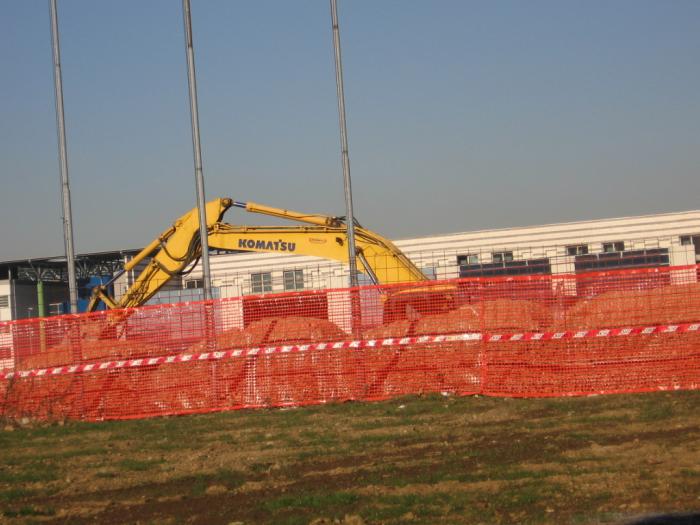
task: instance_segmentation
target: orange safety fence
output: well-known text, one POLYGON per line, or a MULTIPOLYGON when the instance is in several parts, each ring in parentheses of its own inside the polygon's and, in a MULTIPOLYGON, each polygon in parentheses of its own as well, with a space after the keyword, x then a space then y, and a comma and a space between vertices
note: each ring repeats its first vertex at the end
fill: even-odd
POLYGON ((435 392, 527 397, 562 396, 700 388, 700 286, 697 266, 685 266, 586 273, 483 278, 249 296, 0 323, 0 416, 47 419, 68 418, 93 420, 133 418, 257 407, 294 406, 351 400, 377 400, 403 395, 435 392))

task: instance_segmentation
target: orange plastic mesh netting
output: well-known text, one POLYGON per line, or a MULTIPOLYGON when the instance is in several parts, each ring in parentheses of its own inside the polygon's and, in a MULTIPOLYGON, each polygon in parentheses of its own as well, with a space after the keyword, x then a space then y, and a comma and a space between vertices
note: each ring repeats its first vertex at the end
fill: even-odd
POLYGON ((512 396, 556 396, 672 389, 698 389, 700 382, 700 286, 695 280, 696 268, 666 268, 643 270, 499 278, 480 278, 397 286, 328 290, 224 299, 207 302, 159 305, 129 310, 1 323, 3 342, 0 376, 0 414, 8 417, 118 419, 244 408, 300 405, 349 400, 373 400, 408 394, 439 392, 512 396))

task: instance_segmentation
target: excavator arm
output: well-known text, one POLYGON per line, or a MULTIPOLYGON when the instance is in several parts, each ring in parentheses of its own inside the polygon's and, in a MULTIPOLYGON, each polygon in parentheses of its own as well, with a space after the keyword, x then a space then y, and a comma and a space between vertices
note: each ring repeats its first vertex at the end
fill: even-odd
MULTIPOLYGON (((348 263, 347 234, 344 219, 317 214, 306 214, 253 203, 236 202, 226 197, 210 201, 206 207, 209 248, 235 251, 284 253, 313 256, 348 263), (268 215, 308 224, 312 226, 237 226, 221 222, 224 213, 231 206, 243 208, 250 212, 268 215)), ((124 266, 124 271, 132 270, 147 257, 153 257, 138 276, 134 283, 117 302, 108 295, 108 284, 94 288, 88 311, 93 311, 102 299, 108 308, 123 308, 143 305, 174 276, 182 274, 191 265, 195 264, 201 253, 197 210, 193 209, 182 217, 124 266)), ((390 241, 369 230, 356 225, 355 232, 356 252, 363 271, 376 283, 418 282, 427 280, 420 270, 390 241)))

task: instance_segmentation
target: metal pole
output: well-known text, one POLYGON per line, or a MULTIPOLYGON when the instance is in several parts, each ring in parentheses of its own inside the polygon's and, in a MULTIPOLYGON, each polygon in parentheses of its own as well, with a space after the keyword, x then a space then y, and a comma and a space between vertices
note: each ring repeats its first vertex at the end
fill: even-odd
POLYGON ((78 307, 78 301, 75 258, 73 235, 70 190, 68 172, 68 165, 65 128, 61 67, 56 0, 50 0, 49 4, 51 19, 52 41, 57 128, 59 148, 59 158, 62 192, 62 200, 64 244, 67 262, 70 309, 71 313, 77 313, 78 307))
POLYGON ((44 282, 39 278, 37 282, 37 305, 38 313, 39 317, 46 317, 45 297, 44 288, 44 282))
POLYGON ((199 226, 202 254, 201 258, 203 272, 204 300, 212 299, 211 287, 208 234, 206 217, 205 194, 202 165, 197 98, 195 67, 191 21, 190 0, 183 0, 183 15, 184 19, 188 73, 191 119, 196 187, 197 204, 199 216, 199 226))
POLYGON ((346 221, 348 244, 348 253, 350 272, 350 286, 354 287, 358 285, 354 229, 354 220, 350 171, 349 153, 346 122, 342 67, 340 39, 336 0, 330 0, 335 60, 336 80, 340 133, 342 161, 346 210, 346 221))

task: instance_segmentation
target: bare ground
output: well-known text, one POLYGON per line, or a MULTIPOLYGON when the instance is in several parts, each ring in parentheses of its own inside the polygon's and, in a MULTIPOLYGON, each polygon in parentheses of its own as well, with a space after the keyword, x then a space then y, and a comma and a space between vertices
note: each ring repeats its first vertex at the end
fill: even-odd
POLYGON ((479 397, 412 397, 378 403, 352 403, 283 410, 260 410, 134 421, 41 426, 30 422, 6 422, 0 436, 0 523, 186 523, 379 524, 622 523, 650 513, 700 511, 700 391, 577 398, 529 400, 479 397))

